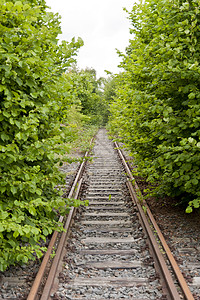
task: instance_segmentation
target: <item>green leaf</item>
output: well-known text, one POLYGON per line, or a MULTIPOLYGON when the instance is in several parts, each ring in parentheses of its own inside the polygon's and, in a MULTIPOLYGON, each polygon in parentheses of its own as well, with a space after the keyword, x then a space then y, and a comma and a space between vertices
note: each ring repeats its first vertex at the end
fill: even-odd
POLYGON ((19 236, 19 232, 18 231, 14 231, 13 236, 15 238, 17 238, 19 236))
POLYGON ((28 208, 30 214, 34 215, 35 217, 36 213, 36 209, 32 206, 28 208))
POLYGON ((42 191, 40 189, 36 189, 35 191, 37 195, 42 195, 42 191))
POLYGON ((20 140, 24 139, 23 138, 23 134, 20 132, 19 131, 16 135, 16 139, 17 138, 20 140))
POLYGON ((4 142, 5 141, 9 140, 9 136, 5 133, 3 133, 5 132, 1 133, 1 138, 4 142))
POLYGON ((43 230, 43 234, 46 236, 48 236, 49 233, 47 229, 45 227, 43 230))
POLYGON ((24 256, 23 252, 22 254, 18 254, 16 258, 18 262, 22 261, 23 263, 24 256))
POLYGON ((11 186, 11 191, 13 195, 17 193, 17 187, 13 186, 11 186))
POLYGON ((199 184, 198 183, 198 179, 195 178, 190 181, 195 185, 199 184))
POLYGON ((200 201, 196 199, 197 200, 193 200, 192 203, 194 207, 195 208, 199 208, 200 206, 200 201))
POLYGON ((5 219, 9 216, 9 213, 5 211, 0 211, 0 219, 4 220, 5 219))
POLYGON ((0 186, 0 191, 2 194, 6 191, 6 187, 4 186, 0 186))
POLYGON ((186 209, 186 213, 191 213, 193 210, 191 206, 188 206, 186 209))
POLYGON ((36 92, 34 93, 29 94, 34 98, 37 98, 38 97, 38 93, 36 92))
POLYGON ((194 99, 196 95, 195 94, 194 92, 193 92, 189 94, 188 97, 190 99, 194 99))
POLYGON ((14 240, 11 239, 7 242, 14 248, 15 248, 17 244, 14 240))
POLYGON ((188 140, 191 144, 192 143, 197 142, 193 139, 195 138, 189 137, 188 140))
POLYGON ((0 232, 3 232, 4 231, 4 227, 0 222, 0 232))
POLYGON ((22 2, 20 1, 16 1, 14 5, 17 6, 22 6, 22 2))

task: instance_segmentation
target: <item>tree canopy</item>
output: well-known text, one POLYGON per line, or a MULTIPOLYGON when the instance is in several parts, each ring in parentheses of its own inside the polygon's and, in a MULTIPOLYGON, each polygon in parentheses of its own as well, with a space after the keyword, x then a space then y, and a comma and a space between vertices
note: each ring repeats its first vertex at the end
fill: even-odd
POLYGON ((64 91, 67 84, 62 75, 74 61, 74 57, 83 43, 81 39, 75 41, 58 43, 58 35, 61 31, 59 17, 47 11, 45 1, 6 1, 2 0, 0 4, 0 101, 0 119, 1 123, 0 132, 0 235, 0 271, 4 270, 11 264, 18 262, 26 262, 31 258, 42 256, 42 249, 38 243, 56 228, 58 229, 57 211, 64 212, 66 206, 74 205, 67 199, 61 198, 61 193, 54 187, 63 182, 63 177, 58 171, 55 155, 59 144, 65 140, 64 128, 60 126, 61 120, 60 102, 65 101, 65 105, 70 105, 71 99, 66 100, 64 91))
POLYGON ((124 70, 120 75, 116 76, 117 84, 115 101, 111 105, 110 127, 126 140, 135 157, 140 171, 151 181, 156 181, 160 186, 156 189, 158 193, 177 197, 188 204, 186 212, 191 212, 193 207, 198 208, 200 204, 200 192, 199 187, 200 171, 200 75, 199 59, 200 55, 200 37, 199 28, 200 22, 199 1, 195 0, 182 1, 166 0, 155 1, 148 0, 143 3, 135 4, 128 16, 133 26, 130 30, 132 37, 124 55, 120 53, 122 60, 121 65, 124 70))

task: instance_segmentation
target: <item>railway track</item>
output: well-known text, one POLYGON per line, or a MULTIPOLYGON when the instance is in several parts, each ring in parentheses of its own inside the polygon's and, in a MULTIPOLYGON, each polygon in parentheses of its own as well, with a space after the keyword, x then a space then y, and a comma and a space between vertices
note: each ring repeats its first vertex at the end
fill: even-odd
MULTIPOLYGON (((197 300, 198 296, 194 298, 190 290, 195 285, 192 281, 189 289, 167 245, 160 246, 163 238, 147 205, 143 199, 142 207, 138 198, 138 188, 137 184, 133 187, 134 180, 120 150, 116 151, 117 143, 113 148, 113 143, 109 141, 104 130, 100 130, 97 136, 93 152, 93 162, 88 162, 85 168, 85 160, 81 165, 75 181, 68 196, 89 200, 89 206, 71 210, 65 225, 66 230, 61 237, 53 263, 47 275, 45 269, 52 249, 49 249, 47 257, 45 258, 32 287, 27 300, 64 299, 78 300, 83 299, 153 299, 157 300, 172 299, 180 299, 197 300), (154 236, 153 231, 158 233, 154 236), (82 178, 84 167, 85 171, 82 178)), ((195 287, 195 295, 197 295, 195 287)))
MULTIPOLYGON (((94 151, 93 163, 89 163, 84 174, 84 188, 82 188, 81 199, 89 199, 89 206, 81 209, 76 215, 74 223, 70 231, 66 228, 60 252, 57 258, 57 262, 49 276, 43 291, 38 299, 126 299, 194 299, 184 279, 176 265, 175 269, 178 280, 174 277, 174 270, 168 270, 169 260, 166 264, 147 220, 151 219, 150 212, 146 217, 139 203, 136 193, 131 184, 132 176, 124 160, 123 160, 125 172, 111 141, 108 140, 104 130, 100 130, 97 136, 94 151), (129 189, 127 192, 127 184, 129 189)), ((37 299, 32 290, 27 300, 37 299)), ((77 188, 75 197, 78 197, 82 179, 77 188)), ((172 255, 170 251, 163 246, 162 251, 172 255)), ((74 214, 73 210, 67 224, 71 223, 74 214)), ((118 154, 123 159, 120 149, 118 154)))

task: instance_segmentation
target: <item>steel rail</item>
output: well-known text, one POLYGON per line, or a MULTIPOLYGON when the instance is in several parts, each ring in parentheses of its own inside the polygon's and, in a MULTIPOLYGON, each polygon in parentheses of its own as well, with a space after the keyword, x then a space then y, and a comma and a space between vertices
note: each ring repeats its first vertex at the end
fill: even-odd
MULTIPOLYGON (((152 213, 147 204, 145 200, 143 198, 143 203, 146 208, 147 214, 156 232, 156 234, 161 242, 163 247, 172 267, 178 281, 180 285, 186 300, 194 300, 194 298, 192 294, 180 269, 164 237, 155 219, 152 214, 152 213)), ((138 188, 136 181, 135 184, 135 185, 139 191, 139 186, 138 188)))
POLYGON ((138 209, 142 223, 149 240, 151 248, 153 251, 153 255, 155 259, 156 263, 156 265, 161 276, 161 281, 163 286, 163 290, 166 294, 168 298, 168 299, 179 300, 181 299, 173 280, 171 275, 169 271, 163 256, 158 245, 154 235, 149 225, 148 221, 142 208, 139 202, 138 198, 136 198, 136 194, 134 192, 132 184, 128 180, 128 187, 132 198, 138 209))
MULTIPOLYGON (((45 254, 41 264, 38 272, 36 276, 28 296, 27 299, 28 300, 36 300, 37 294, 41 284, 42 279, 45 273, 46 268, 48 263, 54 246, 59 232, 55 231, 54 232, 51 239, 46 253, 45 254)), ((88 156, 89 151, 87 151, 84 156, 83 160, 79 168, 76 176, 72 186, 68 195, 68 198, 72 198, 75 192, 75 190, 82 174, 85 166, 87 156, 88 156)), ((59 217, 59 222, 62 223, 64 219, 63 215, 59 217)), ((94 137, 93 137, 90 142, 90 147, 94 139, 94 137)), ((69 214, 71 215, 71 209, 69 214)), ((73 209, 72 209, 73 211, 75 210, 73 209)))
MULTIPOLYGON (((179 268, 177 263, 174 258, 172 253, 169 248, 164 237, 161 232, 145 200, 143 198, 141 203, 145 206, 147 214, 153 226, 165 252, 176 276, 186 300, 195 300, 179 268)), ((117 143, 115 141, 115 146, 117 150, 122 161, 126 171, 129 178, 127 185, 128 185, 130 193, 135 204, 138 207, 143 225, 145 226, 147 225, 151 231, 148 230, 147 234, 151 236, 153 235, 151 244, 154 248, 154 243, 158 244, 157 243, 155 238, 150 227, 144 212, 137 195, 136 191, 139 191, 141 195, 141 193, 138 186, 124 157, 117 143), (134 182, 135 187, 132 186, 134 182)), ((168 269, 167 270, 168 275, 165 275, 165 271, 162 273, 166 281, 166 284, 169 289, 172 299, 180 299, 180 297, 177 293, 174 283, 173 284, 173 292, 172 289, 171 280, 167 276, 171 276, 168 269)), ((163 257, 159 249, 161 256, 161 263, 160 267, 162 268, 162 260, 163 257)), ((158 258, 160 261, 160 256, 158 253, 158 258)), ((164 263, 166 266, 165 262, 164 263)))
MULTIPOLYGON (((72 207, 70 211, 64 227, 65 231, 63 232, 57 249, 56 254, 53 260, 53 262, 51 266, 50 272, 49 272, 47 280, 43 290, 42 297, 41 295, 40 300, 48 300, 50 296, 51 291, 55 278, 56 273, 63 250, 64 246, 72 221, 75 214, 76 208, 74 207, 72 207)), ((77 199, 79 194, 82 182, 82 178, 81 178, 78 184, 78 187, 75 194, 74 199, 77 199)))

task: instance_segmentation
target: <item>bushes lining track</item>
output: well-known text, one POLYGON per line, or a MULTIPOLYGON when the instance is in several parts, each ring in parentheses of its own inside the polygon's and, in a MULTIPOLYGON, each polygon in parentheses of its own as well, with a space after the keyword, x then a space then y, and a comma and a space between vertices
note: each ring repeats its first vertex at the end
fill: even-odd
POLYGON ((57 36, 60 32, 59 18, 46 10, 45 1, 33 0, 31 1, 1 1, 0 8, 1 13, 0 38, 1 42, 0 51, 0 120, 1 124, 0 129, 0 271, 5 270, 9 265, 19 262, 25 263, 31 258, 42 256, 42 249, 38 243, 58 227, 56 215, 56 210, 63 212, 65 204, 69 205, 68 200, 62 198, 59 192, 53 187, 64 180, 55 165, 57 161, 55 158, 56 148, 65 138, 64 132, 65 128, 60 126, 60 104, 64 99, 63 89, 59 90, 62 73, 69 67, 77 50, 82 44, 81 40, 58 44, 57 36))
POLYGON ((118 83, 115 98, 111 106, 110 128, 121 135, 133 152, 140 170, 149 180, 159 182, 158 193, 173 196, 177 196, 188 204, 186 212, 191 212, 193 207, 198 208, 200 204, 200 109, 200 68, 199 64, 200 58, 200 20, 199 1, 195 0, 182 1, 162 0, 158 1, 150 0, 142 4, 135 4, 129 16, 133 26, 131 32, 133 36, 124 56, 121 52, 122 60, 121 66, 125 69, 122 73, 116 77, 118 83))

